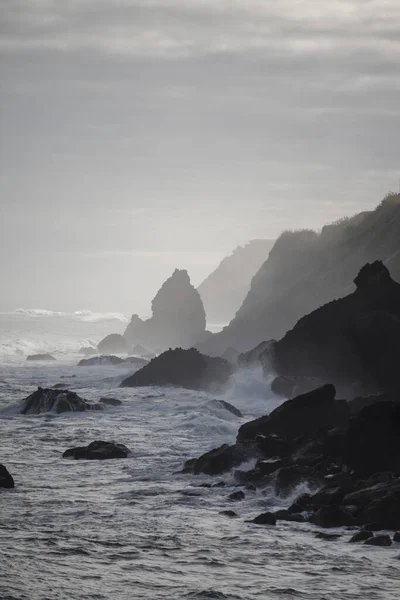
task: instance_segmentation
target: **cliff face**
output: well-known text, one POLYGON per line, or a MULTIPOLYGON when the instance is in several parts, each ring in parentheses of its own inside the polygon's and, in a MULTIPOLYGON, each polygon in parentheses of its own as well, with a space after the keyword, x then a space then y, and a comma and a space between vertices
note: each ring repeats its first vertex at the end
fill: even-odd
POLYGON ((324 305, 301 319, 282 339, 274 344, 273 355, 274 367, 280 375, 313 376, 350 390, 354 384, 360 384, 370 392, 380 391, 398 387, 398 358, 400 354, 400 285, 392 280, 388 270, 380 260, 363 267, 354 281, 356 289, 352 294, 324 305))
POLYGON ((230 345, 241 351, 247 351, 263 341, 273 338, 280 339, 303 315, 334 299, 348 294, 352 288, 351 280, 364 264, 379 259, 389 268, 394 278, 400 280, 400 195, 392 195, 385 199, 375 210, 326 226, 318 233, 311 231, 284 232, 273 246, 268 258, 253 278, 250 290, 235 317, 221 333, 213 335, 206 343, 198 344, 200 350, 209 354, 220 354, 230 345))
POLYGON ((275 241, 259 239, 251 241, 244 246, 238 246, 231 255, 223 259, 219 265, 200 285, 198 289, 205 308, 208 323, 221 324, 227 323, 233 318, 249 291, 252 278, 266 260, 275 241))
POLYGON ((159 351, 170 347, 174 348, 179 346, 185 348, 192 346, 194 342, 204 337, 206 324, 205 311, 198 291, 191 285, 189 276, 186 270, 176 270, 172 276, 164 283, 152 301, 152 317, 144 322, 137 315, 133 315, 124 335, 127 342, 131 345, 139 344, 152 351, 159 351))

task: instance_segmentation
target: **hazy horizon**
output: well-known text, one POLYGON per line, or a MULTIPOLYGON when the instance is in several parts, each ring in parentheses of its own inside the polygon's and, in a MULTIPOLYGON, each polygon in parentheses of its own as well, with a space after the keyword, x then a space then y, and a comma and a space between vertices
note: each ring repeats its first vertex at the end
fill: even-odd
POLYGON ((292 1, 212 0, 136 0, 63 2, 59 0, 0 0, 1 103, 0 188, 1 200, 0 238, 2 245, 0 311, 22 307, 66 311, 85 309, 149 315, 151 298, 175 268, 187 269, 196 287, 237 246, 255 238, 276 238, 282 230, 305 227, 318 228, 332 220, 376 206, 388 191, 398 189, 399 73, 399 44, 400 6, 393 0, 363 2, 335 0, 325 6, 315 0, 292 1))

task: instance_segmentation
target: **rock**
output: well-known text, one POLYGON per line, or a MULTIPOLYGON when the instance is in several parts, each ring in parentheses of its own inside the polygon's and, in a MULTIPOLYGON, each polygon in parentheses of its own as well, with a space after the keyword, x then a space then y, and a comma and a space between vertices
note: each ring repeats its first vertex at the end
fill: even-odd
POLYGON ((277 520, 279 520, 291 522, 305 522, 305 517, 302 515, 298 513, 292 513, 287 510, 279 510, 274 513, 274 514, 277 520))
POLYGON ((222 409, 226 410, 234 415, 238 417, 242 417, 243 416, 241 412, 241 411, 231 404, 223 400, 213 400, 208 403, 209 405, 218 409, 222 409))
POLYGON ((373 537, 373 533, 371 531, 365 530, 361 530, 356 533, 350 538, 349 543, 355 543, 368 540, 369 539, 373 537))
POLYGON ((327 528, 334 527, 349 526, 354 524, 354 518, 348 510, 339 506, 324 506, 315 512, 310 518, 310 522, 321 527, 327 528))
POLYGON ((276 517, 273 513, 269 512, 267 512, 261 514, 254 518, 251 522, 258 525, 276 525, 276 517))
POLYGON ((124 363, 128 363, 138 368, 140 368, 146 365, 149 361, 143 358, 142 358, 135 356, 130 356, 125 359, 124 358, 124 363))
POLYGON ((256 464, 256 468, 260 473, 261 476, 269 475, 275 472, 285 466, 286 466, 286 461, 278 457, 274 457, 269 459, 262 459, 258 460, 256 464))
POLYGON ((244 499, 245 497, 245 495, 243 491, 236 491, 238 492, 234 492, 229 495, 228 498, 231 501, 240 501, 244 499))
POLYGON ((392 545, 392 541, 389 535, 385 534, 381 534, 373 537, 371 537, 364 542, 365 545, 379 546, 383 547, 387 547, 392 545))
POLYGON ((134 314, 124 334, 126 341, 133 345, 142 345, 152 351, 164 350, 170 347, 178 347, 189 348, 204 336, 206 325, 206 316, 201 298, 197 290, 192 286, 187 271, 183 270, 175 270, 173 274, 160 288, 152 302, 152 317, 144 321, 134 314))
POLYGON ((272 457, 287 458, 290 454, 292 450, 292 445, 286 438, 282 438, 275 434, 271 434, 267 435, 257 434, 254 441, 257 447, 262 453, 265 457, 272 458, 272 457))
POLYGON ((185 463, 185 468, 189 468, 195 474, 204 473, 210 475, 216 475, 226 472, 239 465, 249 458, 248 450, 240 445, 230 445, 225 444, 220 447, 212 450, 195 459, 189 463, 185 463))
POLYGON ((329 534, 322 532, 317 532, 315 535, 316 538, 321 539, 327 541, 334 541, 342 537, 341 534, 329 534))
POLYGON ((238 433, 238 441, 249 440, 254 440, 257 434, 268 435, 272 433, 284 438, 311 437, 340 425, 345 427, 349 416, 347 404, 345 401, 335 401, 335 390, 334 385, 325 385, 310 392, 286 401, 268 415, 242 425, 238 433))
POLYGON ((288 511, 290 513, 300 513, 304 511, 309 510, 311 507, 312 502, 312 498, 311 494, 307 493, 304 493, 299 496, 298 497, 289 508, 288 511))
POLYGON ((362 409, 358 415, 351 418, 347 435, 346 452, 345 459, 348 466, 356 472, 357 476, 364 476, 383 471, 395 471, 400 470, 400 403, 388 401, 383 401, 369 405, 362 409))
POLYGON ((28 415, 52 412, 61 413, 71 411, 71 412, 91 410, 102 410, 101 404, 92 404, 81 398, 74 392, 67 390, 44 389, 39 386, 38 390, 23 400, 22 407, 19 413, 28 415))
POLYGON ((280 375, 317 377, 332 382, 344 391, 352 389, 354 382, 360 382, 372 392, 398 387, 398 372, 397 363, 392 357, 400 355, 400 285, 392 279, 386 266, 380 261, 376 261, 363 267, 354 281, 357 289, 351 294, 322 306, 299 320, 293 329, 274 345, 273 356, 275 370, 280 375))
POLYGON ((129 352, 130 347, 127 341, 122 335, 118 334, 110 334, 105 337, 98 345, 98 349, 99 353, 110 354, 125 354, 129 352))
POLYGON ((14 488, 14 482, 13 478, 4 465, 0 464, 0 488, 14 488))
POLYGON ((222 514, 231 518, 233 518, 238 517, 237 513, 231 510, 224 510, 219 514, 222 514))
POLYGON ((394 492, 389 492, 383 497, 378 499, 367 505, 362 514, 364 522, 372 522, 381 526, 381 529, 388 529, 395 530, 400 528, 400 495, 398 490, 394 492))
POLYGON ((228 380, 232 372, 232 367, 228 362, 220 358, 213 358, 202 355, 196 349, 184 350, 180 347, 173 350, 169 350, 151 360, 148 364, 121 383, 121 387, 160 386, 171 385, 190 389, 201 390, 214 389, 223 386, 228 380))
POLYGON ((43 354, 28 355, 26 359, 28 361, 56 361, 56 358, 54 357, 50 354, 46 353, 41 353, 43 354))
POLYGON ((83 366, 87 367, 87 366, 110 365, 115 365, 124 363, 124 359, 116 356, 111 355, 95 356, 87 359, 83 359, 79 361, 78 366, 83 366))
POLYGON ((271 391, 275 394, 283 397, 290 398, 307 393, 325 384, 318 378, 302 376, 303 377, 295 376, 282 375, 276 377, 271 384, 271 391))
POLYGON ((398 531, 394 533, 393 540, 395 542, 400 542, 400 531, 398 531))
POLYGON ((83 459, 90 460, 100 460, 120 458, 126 458, 129 454, 129 449, 122 444, 113 442, 99 441, 95 441, 84 447, 77 447, 66 450, 63 454, 63 458, 83 459))
POLYGON ((97 354, 97 349, 90 346, 85 346, 87 347, 81 347, 79 350, 79 354, 82 354, 86 356, 91 356, 97 354))
POLYGON ((260 343, 254 348, 246 352, 239 355, 238 360, 238 364, 240 367, 247 368, 259 367, 261 365, 260 356, 265 352, 272 347, 276 340, 268 340, 260 343))
POLYGON ((232 347, 228 347, 221 355, 221 359, 222 358, 226 360, 233 365, 236 365, 240 354, 236 349, 232 347))
POLYGON ((276 493, 285 495, 291 492, 295 487, 301 483, 308 483, 317 487, 317 486, 321 485, 321 476, 313 469, 306 466, 294 465, 279 469, 276 473, 276 482, 275 480, 276 493))
POLYGON ((102 404, 110 406, 118 406, 122 405, 122 401, 118 400, 120 399, 109 397, 101 397, 99 401, 102 404))
POLYGON ((318 509, 330 505, 337 505, 341 504, 346 492, 346 488, 341 486, 332 485, 328 485, 323 488, 316 493, 311 498, 310 502, 314 509, 318 509))

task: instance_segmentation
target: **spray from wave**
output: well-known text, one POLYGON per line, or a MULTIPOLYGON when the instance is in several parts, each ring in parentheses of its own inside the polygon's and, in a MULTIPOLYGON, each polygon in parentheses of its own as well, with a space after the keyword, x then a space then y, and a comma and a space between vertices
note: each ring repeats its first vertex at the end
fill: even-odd
POLYGON ((16 315, 20 315, 37 318, 42 317, 61 317, 79 320, 86 322, 97 322, 117 320, 124 323, 128 322, 128 318, 124 315, 120 313, 105 313, 93 312, 89 310, 79 310, 72 312, 53 311, 44 309, 27 309, 19 308, 9 313, 4 313, 2 314, 16 315))

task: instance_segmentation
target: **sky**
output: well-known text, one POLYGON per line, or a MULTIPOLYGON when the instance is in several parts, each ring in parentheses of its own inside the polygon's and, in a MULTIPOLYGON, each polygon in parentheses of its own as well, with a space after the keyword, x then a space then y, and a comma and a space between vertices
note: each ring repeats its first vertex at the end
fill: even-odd
POLYGON ((186 268, 196 286, 237 246, 255 238, 276 238, 283 229, 317 228, 340 217, 374 207, 387 192, 399 186, 400 80, 400 3, 396 0, 225 0, 6 0, 0 0, 0 281, 0 311, 21 307, 63 310, 91 309, 148 315, 152 296, 175 268, 186 268))

